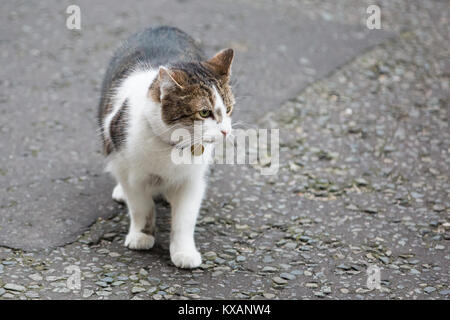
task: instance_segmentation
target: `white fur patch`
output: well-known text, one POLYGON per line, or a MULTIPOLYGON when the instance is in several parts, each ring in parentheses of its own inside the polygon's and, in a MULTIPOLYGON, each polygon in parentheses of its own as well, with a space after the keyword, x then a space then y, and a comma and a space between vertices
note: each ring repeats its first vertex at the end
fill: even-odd
POLYGON ((120 203, 125 203, 125 196, 122 188, 120 184, 117 184, 114 189, 112 195, 112 199, 120 203))
POLYGON ((180 268, 195 268, 201 265, 202 261, 202 259, 200 254, 195 248, 193 249, 187 250, 171 253, 171 259, 175 266, 179 267, 180 268))
POLYGON ((145 250, 150 249, 154 246, 155 238, 142 232, 130 232, 126 237, 125 244, 128 248, 136 250, 145 250))

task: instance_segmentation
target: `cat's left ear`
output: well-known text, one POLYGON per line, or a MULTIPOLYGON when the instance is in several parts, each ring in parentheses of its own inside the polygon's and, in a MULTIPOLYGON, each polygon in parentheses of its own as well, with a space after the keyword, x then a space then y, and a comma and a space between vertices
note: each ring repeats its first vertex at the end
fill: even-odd
POLYGON ((161 66, 160 65, 157 77, 152 83, 149 88, 148 96, 156 102, 160 102, 168 89, 172 88, 176 88, 183 89, 183 85, 185 84, 186 79, 185 74, 183 71, 176 69, 171 69, 161 66))
POLYGON ((234 53, 233 49, 229 48, 220 51, 213 57, 207 61, 203 62, 205 66, 216 74, 221 77, 229 77, 231 73, 231 65, 234 57, 234 53))

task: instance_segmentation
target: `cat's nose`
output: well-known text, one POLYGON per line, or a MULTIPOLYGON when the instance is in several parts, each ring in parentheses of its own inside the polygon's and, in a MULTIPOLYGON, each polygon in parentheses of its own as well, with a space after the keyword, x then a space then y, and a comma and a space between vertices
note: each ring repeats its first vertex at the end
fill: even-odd
POLYGON ((225 137, 228 133, 229 132, 225 130, 221 130, 221 132, 225 137))

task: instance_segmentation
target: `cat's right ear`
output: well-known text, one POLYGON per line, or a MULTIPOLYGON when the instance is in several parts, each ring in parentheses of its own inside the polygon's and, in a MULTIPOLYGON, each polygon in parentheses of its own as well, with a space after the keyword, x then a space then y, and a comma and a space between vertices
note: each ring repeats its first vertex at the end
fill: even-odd
POLYGON ((149 97, 153 99, 153 100, 157 102, 161 102, 163 96, 166 91, 171 88, 176 88, 183 89, 183 85, 185 81, 185 77, 184 73, 180 70, 172 70, 168 68, 161 66, 158 71, 158 75, 151 85, 149 89, 149 97))
POLYGON ((185 76, 183 71, 179 70, 168 69, 168 68, 162 66, 159 68, 158 79, 161 84, 163 88, 165 85, 166 87, 171 86, 176 86, 181 89, 183 89, 183 85, 185 81, 185 76))

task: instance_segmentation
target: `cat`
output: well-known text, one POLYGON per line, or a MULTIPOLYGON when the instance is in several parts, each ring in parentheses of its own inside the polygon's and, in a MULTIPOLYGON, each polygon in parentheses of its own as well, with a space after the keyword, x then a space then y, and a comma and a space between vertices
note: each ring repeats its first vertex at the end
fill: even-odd
POLYGON ((130 249, 143 250, 152 248, 155 241, 155 208, 153 197, 161 194, 171 205, 170 257, 174 265, 181 268, 196 268, 202 263, 201 255, 195 246, 194 233, 196 221, 205 192, 208 161, 197 164, 175 164, 170 157, 174 148, 192 148, 201 139, 202 156, 208 158, 213 155, 214 142, 230 135, 232 129, 231 118, 235 102, 230 84, 231 66, 234 56, 233 49, 224 49, 208 60, 198 44, 186 33, 174 27, 162 26, 147 29, 130 37, 113 55, 103 79, 98 118, 103 145, 103 150, 107 160, 106 171, 110 172, 117 182, 112 194, 113 199, 127 204, 131 223, 124 244, 130 249), (201 137, 182 137, 181 141, 172 141, 171 136, 174 131, 181 128, 193 133, 194 123, 202 123, 201 137))

